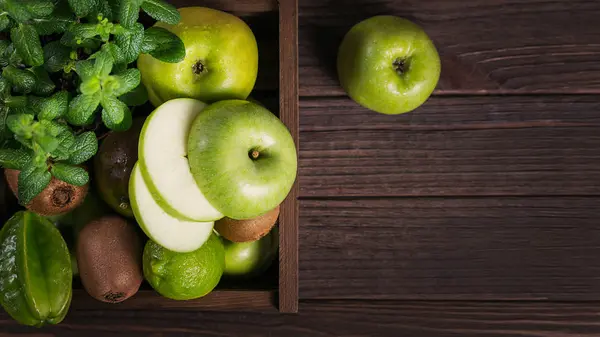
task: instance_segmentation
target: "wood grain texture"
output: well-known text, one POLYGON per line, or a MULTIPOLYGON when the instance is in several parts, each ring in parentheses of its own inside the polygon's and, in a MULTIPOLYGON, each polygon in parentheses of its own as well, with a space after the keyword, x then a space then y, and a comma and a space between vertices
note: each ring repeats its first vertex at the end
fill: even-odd
POLYGON ((302 197, 373 196, 540 195, 600 195, 600 133, 600 99, 596 96, 578 96, 523 96, 433 97, 417 111, 399 116, 385 116, 365 109, 346 98, 325 98, 305 99, 301 100, 300 169, 300 193, 302 197))
POLYGON ((276 292, 264 290, 216 290, 199 299, 182 301, 176 301, 161 296, 153 290, 141 290, 132 297, 122 303, 116 304, 105 303, 94 299, 81 289, 75 289, 73 295, 73 301, 70 310, 74 311, 85 310, 115 310, 119 311, 126 310, 167 310, 171 309, 176 310, 206 310, 229 311, 243 310, 256 311, 275 311, 276 307, 276 292))
POLYGON ((409 19, 422 26, 435 43, 442 59, 442 75, 436 93, 442 94, 468 93, 472 94, 537 92, 542 93, 600 93, 600 19, 600 2, 593 0, 490 0, 486 1, 410 0, 403 1, 385 0, 306 0, 300 2, 300 94, 306 96, 343 95, 337 79, 336 64, 337 50, 343 37, 352 26, 362 20, 375 15, 398 15, 409 19))
POLYGON ((584 337, 600 335, 600 326, 598 319, 600 303, 554 303, 540 302, 518 303, 444 302, 426 302, 320 301, 316 302, 302 302, 298 315, 247 313, 154 311, 141 310, 119 311, 79 310, 70 314, 62 324, 41 329, 29 328, 18 325, 4 314, 0 314, 0 336, 26 335, 33 337, 78 337, 82 335, 93 337, 115 336, 141 337, 210 336, 231 337, 235 336, 254 337, 274 336, 297 337, 322 337, 326 336, 349 337, 390 337, 407 336, 452 337, 584 337))
MULTIPOLYGON (((280 32, 279 38, 280 52, 279 56, 280 80, 280 117, 282 121, 288 128, 297 147, 299 143, 298 68, 298 34, 297 30, 298 20, 298 0, 280 0, 280 32)), ((279 284, 279 311, 284 312, 297 312, 298 308, 298 202, 298 185, 297 180, 282 205, 279 218, 280 228, 279 284)))
POLYGON ((328 299, 353 298, 367 299, 505 300, 540 300, 544 299, 565 300, 600 300, 600 226, 600 197, 536 197, 474 198, 394 198, 331 200, 301 200, 300 294, 302 299, 328 299))

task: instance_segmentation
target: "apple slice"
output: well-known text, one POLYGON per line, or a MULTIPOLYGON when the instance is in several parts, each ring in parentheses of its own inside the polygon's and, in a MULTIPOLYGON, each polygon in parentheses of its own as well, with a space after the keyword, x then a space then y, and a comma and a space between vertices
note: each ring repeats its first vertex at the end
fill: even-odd
POLYGON ((156 108, 146 120, 140 134, 139 145, 139 164, 142 175, 154 199, 168 214, 181 220, 200 221, 214 221, 222 218, 223 214, 213 207, 205 197, 197 185, 190 169, 187 157, 187 145, 188 135, 192 122, 201 110, 207 105, 197 99, 181 98, 168 101, 156 108))
POLYGON ((169 215, 157 204, 144 180, 138 163, 136 163, 132 171, 129 184, 129 192, 132 209, 136 220, 146 235, 158 244, 172 251, 179 252, 191 252, 201 247, 209 238, 213 231, 214 222, 196 222, 180 220, 169 215))

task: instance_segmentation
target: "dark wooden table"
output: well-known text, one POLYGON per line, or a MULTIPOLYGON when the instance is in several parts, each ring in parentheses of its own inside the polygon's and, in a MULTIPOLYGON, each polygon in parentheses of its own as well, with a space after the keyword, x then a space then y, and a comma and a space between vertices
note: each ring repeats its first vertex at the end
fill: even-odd
POLYGON ((124 311, 73 310, 61 325, 40 330, 20 327, 5 314, 0 315, 0 337, 22 332, 35 336, 178 336, 189 335, 222 336, 488 336, 600 336, 600 0, 421 0, 389 1, 355 0, 300 0, 301 147, 300 152, 301 215, 300 236, 300 313, 296 315, 146 310, 124 311), (401 116, 383 116, 364 110, 344 96, 336 80, 334 63, 338 44, 351 25, 374 14, 398 14, 420 23, 436 42, 443 59, 442 79, 434 96, 420 110, 401 116))

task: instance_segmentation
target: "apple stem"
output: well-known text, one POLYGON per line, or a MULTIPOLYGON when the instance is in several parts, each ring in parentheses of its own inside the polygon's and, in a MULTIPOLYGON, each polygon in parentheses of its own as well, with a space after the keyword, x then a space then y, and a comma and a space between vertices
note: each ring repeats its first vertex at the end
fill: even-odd
POLYGON ((199 74, 205 71, 205 67, 201 61, 197 61, 192 67, 193 71, 195 74, 199 74))
POLYGON ((259 151, 255 150, 252 150, 251 155, 252 159, 256 159, 258 158, 260 154, 259 151))

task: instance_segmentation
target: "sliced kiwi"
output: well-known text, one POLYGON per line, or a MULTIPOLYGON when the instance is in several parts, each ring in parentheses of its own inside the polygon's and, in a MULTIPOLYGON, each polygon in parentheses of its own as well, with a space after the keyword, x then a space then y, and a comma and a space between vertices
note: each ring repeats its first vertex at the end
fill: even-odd
MULTIPOLYGON (((28 203, 25 207, 31 211, 44 216, 53 216, 63 214, 71 211, 83 203, 88 191, 89 183, 83 186, 75 186, 57 179, 53 177, 47 187, 39 194, 28 203)), ((11 169, 5 169, 5 177, 10 188, 14 195, 18 196, 18 178, 20 171, 11 169)))
POLYGON ((269 233, 277 221, 279 214, 280 208, 278 205, 276 208, 256 218, 241 220, 237 220, 225 217, 215 222, 215 230, 222 236, 232 242, 243 242, 256 241, 269 233))

